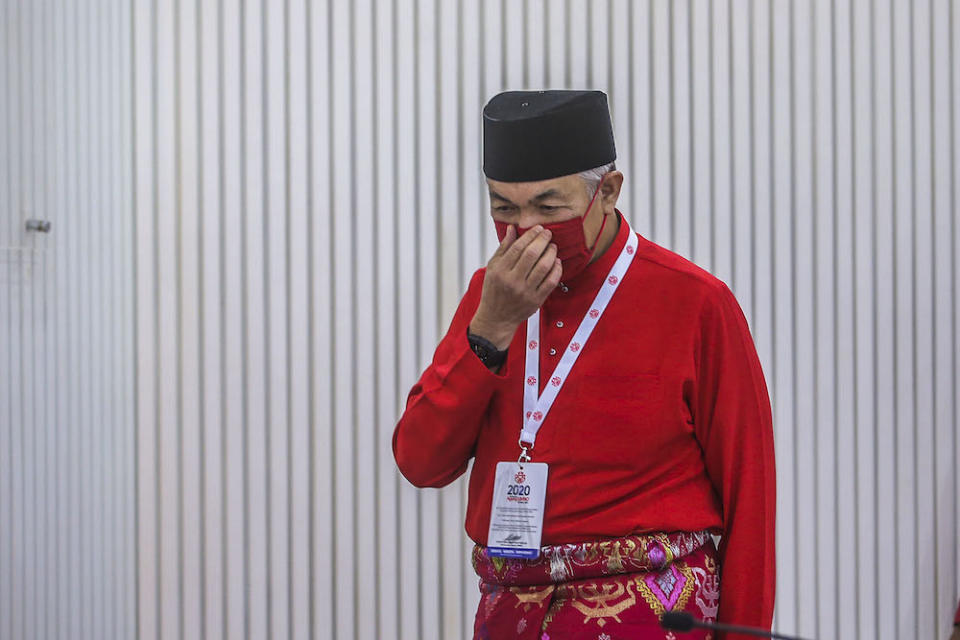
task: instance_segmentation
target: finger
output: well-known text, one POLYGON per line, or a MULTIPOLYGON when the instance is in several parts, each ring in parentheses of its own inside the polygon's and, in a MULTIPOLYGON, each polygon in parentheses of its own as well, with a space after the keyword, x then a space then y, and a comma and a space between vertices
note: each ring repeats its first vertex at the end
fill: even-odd
POLYGON ((553 268, 557 257, 557 246, 551 242, 532 268, 527 277, 528 285, 535 290, 549 274, 553 268))
POLYGON ((531 271, 546 249, 550 241, 552 235, 548 229, 542 232, 527 245, 519 256, 512 270, 516 277, 525 280, 529 277, 531 271))
POLYGON ((493 256, 494 257, 502 256, 507 250, 516 240, 516 235, 517 233, 515 225, 509 224, 503 238, 493 256))
POLYGON ((544 231, 543 226, 537 225, 527 231, 522 235, 508 248, 504 254, 504 259, 510 269, 514 266, 530 244, 536 240, 544 231))
POLYGON ((553 267, 537 288, 537 293, 541 300, 545 299, 554 288, 560 283, 562 276, 562 265, 561 260, 555 257, 553 267))

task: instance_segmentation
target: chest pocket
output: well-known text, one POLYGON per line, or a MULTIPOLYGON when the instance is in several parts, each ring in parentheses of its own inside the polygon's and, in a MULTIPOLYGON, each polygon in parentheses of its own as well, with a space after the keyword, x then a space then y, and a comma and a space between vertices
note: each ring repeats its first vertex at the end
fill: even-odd
POLYGON ((574 387, 575 411, 564 431, 568 459, 575 464, 611 466, 630 465, 649 456, 649 450, 663 447, 670 436, 664 430, 664 387, 658 374, 614 375, 603 373, 591 373, 569 380, 574 387))

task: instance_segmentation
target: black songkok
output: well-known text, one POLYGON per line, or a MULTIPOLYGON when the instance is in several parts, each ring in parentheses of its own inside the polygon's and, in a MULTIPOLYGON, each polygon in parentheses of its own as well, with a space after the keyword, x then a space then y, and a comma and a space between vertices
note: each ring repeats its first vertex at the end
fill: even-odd
POLYGON ((483 109, 484 172, 487 177, 502 182, 527 182, 545 180, 577 173, 611 163, 617 158, 606 94, 600 91, 551 90, 547 91, 504 92, 493 97, 483 109))

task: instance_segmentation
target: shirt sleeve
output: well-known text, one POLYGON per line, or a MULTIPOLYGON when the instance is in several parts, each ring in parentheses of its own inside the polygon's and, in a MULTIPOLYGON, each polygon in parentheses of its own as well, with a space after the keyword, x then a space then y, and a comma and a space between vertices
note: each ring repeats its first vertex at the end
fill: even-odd
MULTIPOLYGON (((776 499, 774 446, 770 403, 762 369, 746 320, 735 298, 726 285, 720 283, 706 298, 700 319, 700 330, 695 351, 696 379, 692 410, 696 435, 703 448, 707 472, 722 503, 723 529, 720 547, 721 572, 718 622, 754 626, 771 629, 775 591, 775 521, 776 499)), ((726 640, 741 636, 728 633, 726 640)))
POLYGON ((467 339, 467 329, 479 303, 484 270, 480 269, 473 277, 467 292, 461 301, 446 335, 437 347, 432 361, 408 395, 406 407, 393 433, 393 451, 398 467, 406 479, 417 487, 441 487, 450 483, 463 473, 473 452, 493 394, 504 382, 507 366, 506 362, 497 374, 490 371, 473 352, 467 339))

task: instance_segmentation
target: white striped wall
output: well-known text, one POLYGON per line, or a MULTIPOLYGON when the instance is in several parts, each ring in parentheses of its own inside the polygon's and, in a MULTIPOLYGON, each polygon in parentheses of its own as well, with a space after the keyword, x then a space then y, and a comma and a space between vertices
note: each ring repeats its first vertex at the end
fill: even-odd
POLYGON ((479 167, 480 107, 490 95, 506 87, 593 87, 609 91, 626 185, 623 208, 641 232, 709 268, 733 287, 751 322, 774 400, 779 471, 778 628, 815 637, 943 637, 956 600, 958 579, 957 308, 957 69, 958 6, 946 0, 907 2, 616 1, 516 2, 181 2, 138 4, 135 14, 138 230, 140 385, 140 502, 140 571, 140 633, 163 636, 429 638, 467 637, 477 596, 463 532, 464 485, 419 493, 397 478, 389 438, 406 392, 428 360, 470 274, 493 249, 479 167))
POLYGON ((774 402, 779 472, 777 628, 811 637, 945 638, 960 577, 958 407, 958 148, 960 7, 951 0, 678 0, 278 2, 151 0, 128 5, 3 2, 0 119, 0 245, 49 265, 0 295, 0 376, 0 637, 33 637, 48 624, 69 637, 128 637, 135 610, 140 637, 450 638, 467 636, 477 595, 462 528, 464 486, 416 492, 394 471, 388 438, 407 391, 429 358, 469 275, 494 248, 479 169, 480 107, 503 87, 594 87, 609 92, 626 185, 622 208, 641 233, 693 259, 731 284, 751 322, 774 402), (22 235, 22 211, 30 204, 55 222, 50 237, 22 235), (132 502, 133 422, 136 426, 137 590, 132 590, 132 502), (46 310, 49 331, 38 330, 38 310, 46 310))
POLYGON ((77 4, 60 0, 0 1, 0 638, 132 638, 136 632, 135 466, 134 267, 130 67, 130 12, 128 4, 107 0, 77 4), (30 217, 52 222, 51 233, 26 232, 25 223, 30 217))

